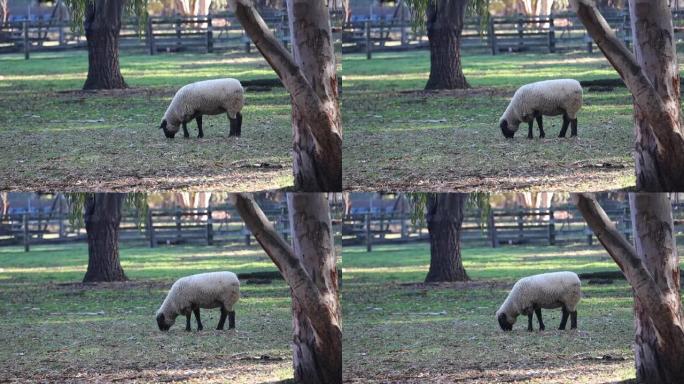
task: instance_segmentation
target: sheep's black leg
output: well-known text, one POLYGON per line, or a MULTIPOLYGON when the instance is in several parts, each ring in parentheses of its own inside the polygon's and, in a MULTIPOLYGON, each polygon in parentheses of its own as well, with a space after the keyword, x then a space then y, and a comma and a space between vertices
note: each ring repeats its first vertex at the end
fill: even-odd
POLYGON ((188 123, 184 122, 182 123, 182 127, 184 135, 185 138, 189 138, 189 134, 187 128, 187 124, 188 123))
POLYGON ((221 314, 219 322, 217 328, 217 330, 223 330, 226 318, 228 314, 228 311, 222 305, 221 310, 221 314))
POLYGON ((531 119, 529 123, 528 135, 527 137, 528 139, 532 139, 533 137, 533 127, 534 119, 531 119))
POLYGON ((238 137, 241 135, 241 131, 242 117, 241 113, 237 113, 235 119, 231 119, 229 115, 228 117, 230 124, 230 131, 229 136, 233 136, 238 137))
POLYGON ((235 328, 235 311, 230 311, 228 312, 229 324, 229 330, 235 328))
POLYGON ((533 313, 531 310, 530 313, 528 315, 528 331, 533 331, 533 324, 532 326, 533 318, 533 313))
POLYGON ((542 117, 541 113, 537 113, 536 118, 540 133, 540 138, 544 138, 545 137, 545 133, 543 129, 542 117))
POLYGON ((203 330, 203 326, 200 319, 200 310, 198 306, 195 306, 193 309, 194 315, 195 313, 195 318, 197 323, 197 327, 198 331, 199 331, 203 330))
POLYGON ((573 137, 577 136, 577 118, 570 120, 571 128, 571 137, 573 137))
POLYGON ((189 310, 186 315, 186 331, 191 331, 191 313, 189 310))
POLYGON ((562 317, 561 322, 559 328, 559 330, 565 330, 567 321, 569 314, 569 313, 566 307, 564 305, 562 308, 562 317))
POLYGON ((204 134, 203 135, 202 122, 202 115, 198 115, 196 118, 197 125, 199 133, 198 134, 198 138, 203 138, 204 134))
POLYGON ((572 311, 574 312, 570 312, 571 324, 571 329, 576 329, 577 327, 577 311, 572 311))
POLYGON ((542 320, 541 308, 540 307, 536 307, 538 308, 535 308, 535 313, 536 313, 539 324, 539 327, 540 331, 546 330, 544 324, 542 320))
POLYGON ((237 136, 240 137, 241 135, 242 117, 242 115, 239 111, 236 115, 237 123, 237 136))
POLYGON ((559 135, 559 138, 564 138, 566 134, 567 129, 570 122, 566 114, 563 114, 563 123, 562 128, 559 135))

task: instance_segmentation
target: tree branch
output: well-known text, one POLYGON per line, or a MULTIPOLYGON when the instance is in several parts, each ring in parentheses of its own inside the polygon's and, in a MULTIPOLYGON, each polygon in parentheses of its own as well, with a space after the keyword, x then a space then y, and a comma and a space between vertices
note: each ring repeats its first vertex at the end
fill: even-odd
POLYGON ((324 324, 330 324, 337 321, 326 307, 325 297, 313 281, 292 248, 276 231, 271 223, 250 194, 233 194, 233 202, 243 221, 267 254, 276 265, 293 292, 293 298, 299 302, 305 314, 310 320, 312 326, 317 333, 322 334, 326 333, 324 324))
POLYGON ((666 121, 671 118, 666 105, 644 72, 632 53, 617 37, 597 8, 592 0, 571 0, 572 5, 588 32, 607 59, 619 74, 631 92, 635 100, 645 114, 646 119, 657 137, 662 142, 669 142, 673 133, 662 124, 658 124, 659 121, 666 121))
POLYGON ((666 315, 671 309, 667 302, 662 300, 663 295, 653 277, 637 253, 636 250, 618 230, 594 197, 590 194, 579 193, 573 195, 577 207, 582 214, 585 220, 606 250, 617 264, 634 290, 636 298, 647 310, 655 326, 661 334, 668 334, 671 329, 663 329, 663 325, 669 323, 666 315))

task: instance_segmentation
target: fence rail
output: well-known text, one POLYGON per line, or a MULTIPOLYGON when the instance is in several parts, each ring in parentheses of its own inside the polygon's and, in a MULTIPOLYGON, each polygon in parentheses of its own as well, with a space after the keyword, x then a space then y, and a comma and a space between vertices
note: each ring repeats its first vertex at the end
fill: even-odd
MULTIPOLYGON (((597 240, 575 207, 568 206, 545 209, 492 209, 484 218, 480 211, 468 211, 462 224, 461 235, 462 242, 477 245, 496 247, 503 245, 523 244, 554 245, 582 243, 592 245, 597 240)), ((368 251, 372 250, 373 245, 429 241, 429 234, 423 222, 415 222, 408 213, 369 213, 346 215, 342 222, 342 246, 365 245, 368 251)), ((626 205, 622 207, 607 208, 606 212, 618 229, 630 239, 632 231, 629 209, 626 205)), ((684 204, 673 204, 673 212, 675 219, 675 230, 678 235, 684 236, 684 204)))
MULTIPOLYGON (((565 13, 541 17, 511 16, 503 17, 490 17, 487 23, 483 23, 481 18, 466 18, 461 39, 461 49, 466 50, 488 52, 494 55, 504 52, 540 51, 553 52, 576 50, 586 50, 591 53, 596 46, 575 14, 565 13)), ((416 30, 409 20, 391 20, 354 21, 346 24, 343 28, 343 53, 356 53, 365 52, 369 60, 374 52, 399 51, 428 48, 429 44, 426 34, 421 30, 416 30)), ((631 31, 629 13, 609 13, 605 18, 618 37, 626 43, 628 47, 631 42, 631 31)), ((684 38, 684 11, 674 10, 673 15, 674 30, 677 40, 684 38)))

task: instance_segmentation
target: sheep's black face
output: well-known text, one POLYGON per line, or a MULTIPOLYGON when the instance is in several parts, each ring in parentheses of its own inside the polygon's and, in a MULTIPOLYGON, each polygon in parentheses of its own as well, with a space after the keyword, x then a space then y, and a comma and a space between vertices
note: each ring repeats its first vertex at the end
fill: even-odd
POLYGON ((177 133, 178 129, 175 130, 175 131, 171 129, 170 128, 168 125, 167 120, 163 120, 159 128, 160 129, 162 129, 164 133, 167 138, 174 138, 176 133, 177 133))
POLYGON ((512 323, 511 325, 508 321, 505 313, 501 313, 498 317, 498 321, 500 326, 502 330, 507 331, 511 331, 512 329, 512 323))
POLYGON ((513 138, 515 133, 515 131, 509 128, 507 120, 502 120, 500 123, 500 128, 505 138, 513 138))
POLYGON ((167 324, 166 321, 165 317, 163 313, 159 313, 156 318, 158 325, 159 329, 162 331, 168 331, 170 328, 172 324, 167 324))

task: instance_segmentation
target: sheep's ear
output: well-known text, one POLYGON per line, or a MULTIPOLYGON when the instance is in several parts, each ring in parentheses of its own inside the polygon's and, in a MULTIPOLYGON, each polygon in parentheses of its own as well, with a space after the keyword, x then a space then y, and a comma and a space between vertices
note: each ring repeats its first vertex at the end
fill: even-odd
POLYGON ((167 127, 167 121, 168 120, 164 119, 161 124, 159 128, 159 129, 163 129, 167 127))

